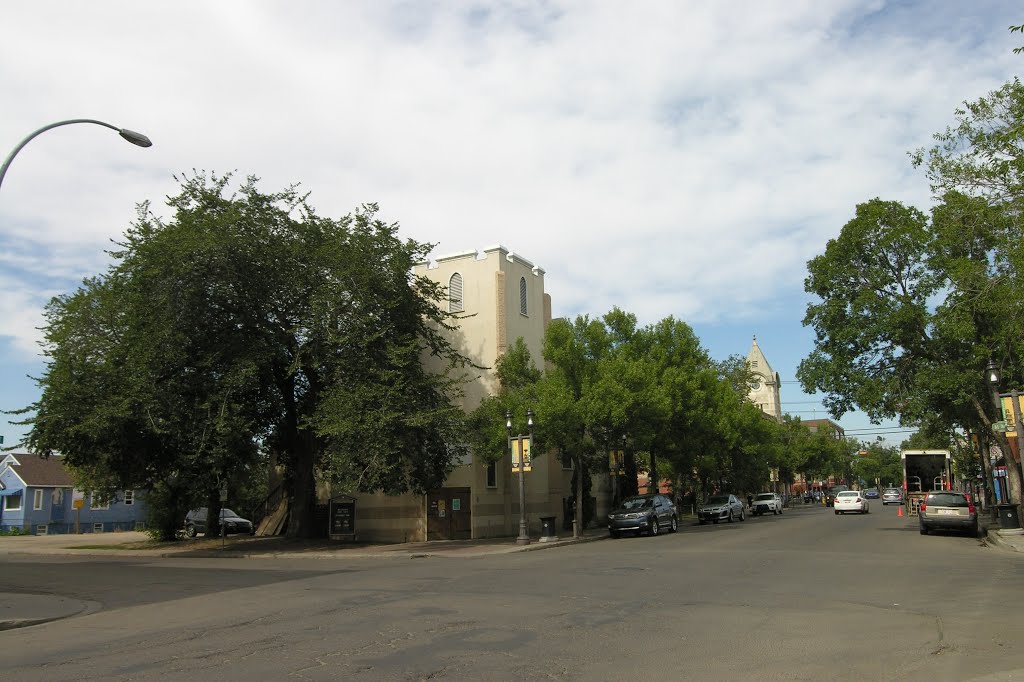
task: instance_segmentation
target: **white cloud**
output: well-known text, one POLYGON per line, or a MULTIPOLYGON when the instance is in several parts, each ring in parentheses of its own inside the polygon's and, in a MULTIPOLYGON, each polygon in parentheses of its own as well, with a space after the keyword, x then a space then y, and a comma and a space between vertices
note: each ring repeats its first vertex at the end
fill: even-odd
POLYGON ((74 117, 95 117, 147 133, 155 146, 145 150, 125 144, 107 129, 70 126, 44 133, 18 156, 0 190, 0 261, 25 275, 5 283, 4 326, 19 352, 34 354, 42 290, 63 287, 105 266, 104 250, 134 218, 134 203, 149 198, 158 212, 176 186, 170 174, 194 168, 259 175, 267 191, 301 181, 321 214, 342 215, 364 202, 378 201, 385 219, 401 222, 405 236, 438 243, 440 253, 502 242, 544 267, 556 314, 603 313, 616 304, 649 321, 671 314, 694 320, 746 319, 799 292, 804 263, 849 219, 856 203, 877 196, 927 204, 929 193, 922 174, 911 171, 905 153, 951 122, 953 108, 1003 83, 1021 63, 1005 27, 1018 18, 1013 3, 759 2, 432 2, 277 2, 79 3, 16 0, 0 6, 0 82, 6 97, 0 144, 9 147, 43 123, 74 117))

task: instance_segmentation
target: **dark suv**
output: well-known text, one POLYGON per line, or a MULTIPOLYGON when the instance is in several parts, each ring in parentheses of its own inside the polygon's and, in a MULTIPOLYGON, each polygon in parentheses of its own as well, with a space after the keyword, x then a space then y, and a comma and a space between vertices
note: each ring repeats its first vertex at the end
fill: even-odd
MULTIPOLYGON (((224 526, 226 534, 254 534, 255 529, 251 521, 240 517, 230 509, 222 508, 220 514, 220 524, 224 526)), ((211 536, 220 535, 220 528, 214 529, 214 533, 207 533, 207 508, 203 507, 188 512, 185 521, 185 533, 187 537, 195 537, 199 532, 211 536)))
POLYGON ((678 528, 678 515, 675 506, 670 499, 661 494, 633 496, 624 500, 618 508, 611 511, 608 516, 608 527, 611 537, 618 537, 624 531, 657 535, 663 528, 675 533, 678 528))
POLYGON ((845 491, 849 490, 849 487, 845 485, 835 485, 828 490, 826 497, 826 506, 830 507, 834 506, 835 499, 839 492, 845 491))

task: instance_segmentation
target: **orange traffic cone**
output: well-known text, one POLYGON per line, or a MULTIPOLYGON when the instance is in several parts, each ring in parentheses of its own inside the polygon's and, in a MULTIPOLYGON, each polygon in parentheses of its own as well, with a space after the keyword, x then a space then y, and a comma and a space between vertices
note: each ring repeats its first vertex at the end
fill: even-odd
POLYGON ((903 506, 901 505, 899 505, 898 510, 898 517, 903 517, 903 506))

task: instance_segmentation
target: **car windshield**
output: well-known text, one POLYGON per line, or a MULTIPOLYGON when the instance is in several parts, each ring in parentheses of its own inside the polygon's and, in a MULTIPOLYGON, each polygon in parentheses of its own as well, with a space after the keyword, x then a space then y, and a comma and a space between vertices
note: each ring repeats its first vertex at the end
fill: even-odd
POLYGON ((838 497, 856 497, 860 494, 856 491, 842 491, 838 493, 838 497))
POLYGON ((707 502, 708 505, 723 505, 728 504, 729 500, 728 496, 714 496, 709 498, 707 502))
POLYGON ((755 499, 758 500, 770 500, 774 498, 774 494, 770 493, 761 493, 763 494, 758 494, 755 499))
POLYGON ((931 506, 958 507, 968 507, 969 505, 967 500, 963 495, 952 492, 944 493, 930 493, 926 499, 926 505, 931 506))
POLYGON ((230 509, 224 508, 222 508, 221 513, 223 517, 236 517, 238 516, 235 512, 230 509))
POLYGON ((901 490, 893 488, 892 488, 884 490, 885 494, 899 494, 901 490))
POLYGON ((641 509, 650 507, 652 504, 652 499, 643 497, 636 497, 625 500, 622 504, 622 509, 641 509))

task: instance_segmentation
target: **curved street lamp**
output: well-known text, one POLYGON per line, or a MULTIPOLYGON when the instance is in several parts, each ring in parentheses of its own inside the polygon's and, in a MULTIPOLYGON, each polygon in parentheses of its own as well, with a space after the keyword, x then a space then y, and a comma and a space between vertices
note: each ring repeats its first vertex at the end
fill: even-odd
POLYGON ((117 131, 122 138, 133 144, 144 148, 152 146, 152 142, 146 135, 124 128, 120 128, 105 122, 93 119, 71 119, 50 124, 36 130, 21 141, 6 158, 0 169, 0 187, 7 170, 15 156, 34 138, 45 131, 61 126, 80 123, 89 123, 99 125, 117 131))

